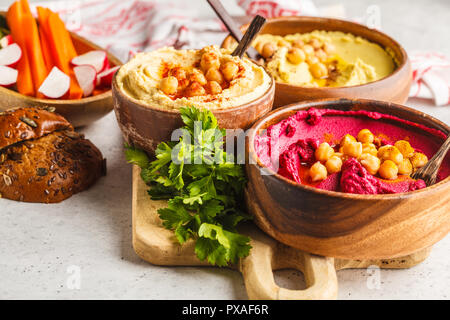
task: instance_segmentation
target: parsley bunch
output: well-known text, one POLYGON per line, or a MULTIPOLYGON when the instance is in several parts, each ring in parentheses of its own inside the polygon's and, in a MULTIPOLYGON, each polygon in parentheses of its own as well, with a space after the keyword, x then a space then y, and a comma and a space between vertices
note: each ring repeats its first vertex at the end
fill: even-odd
POLYGON ((195 252, 200 260, 207 260, 211 265, 225 266, 230 263, 237 263, 238 259, 247 256, 251 248, 249 238, 237 232, 236 227, 239 222, 250 219, 243 211, 243 193, 246 182, 243 166, 234 163, 234 157, 226 153, 223 149, 225 130, 219 128, 215 116, 208 110, 200 110, 194 107, 180 109, 182 119, 185 125, 181 129, 182 135, 178 141, 164 142, 159 144, 156 151, 156 160, 151 162, 144 151, 126 145, 126 157, 128 162, 138 165, 141 169, 141 178, 151 187, 148 192, 153 200, 168 199, 168 207, 157 210, 164 227, 173 231, 180 245, 192 238, 196 243, 195 252))

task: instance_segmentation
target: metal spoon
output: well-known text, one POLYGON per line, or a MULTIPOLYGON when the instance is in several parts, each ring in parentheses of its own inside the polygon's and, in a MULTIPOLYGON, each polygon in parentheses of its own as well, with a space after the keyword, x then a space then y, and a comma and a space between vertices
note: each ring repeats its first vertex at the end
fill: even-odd
POLYGON ((446 140, 432 158, 428 161, 426 165, 416 171, 411 177, 414 179, 420 179, 424 180, 425 184, 428 186, 432 185, 436 183, 437 175, 439 169, 441 164, 450 148, 450 134, 446 140))
POLYGON ((247 50, 250 45, 265 23, 266 19, 261 16, 257 15, 253 19, 251 23, 246 32, 239 43, 237 48, 233 51, 232 55, 234 56, 238 56, 241 58, 247 50))
MULTIPOLYGON (((239 44, 243 37, 243 35, 237 24, 236 24, 234 20, 229 14, 223 6, 219 0, 207 0, 207 1, 230 33, 230 34, 239 44)), ((247 51, 247 55, 253 60, 258 61, 262 56, 252 47, 248 47, 247 51)))

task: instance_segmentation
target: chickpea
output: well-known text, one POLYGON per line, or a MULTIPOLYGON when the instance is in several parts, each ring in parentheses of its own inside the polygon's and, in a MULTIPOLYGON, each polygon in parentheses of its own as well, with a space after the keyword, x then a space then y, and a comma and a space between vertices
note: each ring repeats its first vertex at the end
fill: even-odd
POLYGON ((315 56, 319 59, 320 62, 325 62, 328 58, 328 57, 324 50, 320 49, 315 52, 315 56))
POLYGON ((207 81, 204 74, 198 69, 194 68, 190 75, 189 76, 189 80, 192 82, 197 82, 201 85, 203 86, 206 85, 207 81))
POLYGON ((205 95, 206 93, 205 89, 197 82, 193 82, 187 87, 185 91, 185 95, 188 97, 191 97, 205 95))
POLYGON ((207 71, 206 76, 205 76, 208 81, 214 81, 218 83, 218 84, 222 84, 224 82, 224 78, 222 74, 219 70, 215 68, 212 68, 207 71))
POLYGON ((357 137, 358 141, 362 142, 363 143, 373 143, 374 139, 374 136, 369 129, 363 129, 358 133, 357 137))
POLYGON ((333 157, 334 152, 333 148, 326 142, 324 142, 319 145, 319 146, 315 151, 315 156, 316 160, 321 161, 327 161, 332 155, 333 157))
POLYGON ((333 156, 336 156, 342 159, 344 156, 345 155, 341 152, 335 152, 333 156))
POLYGON ((237 76, 239 69, 238 65, 234 62, 232 61, 228 61, 230 62, 227 62, 221 66, 221 70, 224 77, 227 81, 231 81, 237 76))
POLYGON ((327 67, 323 64, 319 62, 320 63, 315 63, 310 66, 310 70, 312 74, 315 78, 323 78, 328 76, 328 71, 327 67))
POLYGON ((172 95, 176 93, 178 88, 178 81, 176 77, 172 76, 169 76, 162 79, 160 85, 161 90, 167 95, 172 95))
POLYGON ((262 48, 261 55, 266 59, 268 59, 273 56, 277 48, 276 49, 276 45, 270 42, 268 42, 264 44, 262 48))
POLYGON ((409 159, 405 158, 404 158, 402 162, 398 165, 398 173, 404 175, 409 175, 412 173, 413 169, 412 165, 409 159))
POLYGON ((213 68, 219 69, 220 65, 220 60, 217 54, 213 52, 207 52, 203 54, 201 58, 200 65, 201 69, 205 72, 210 69, 213 68))
POLYGON ((343 146, 343 151, 344 155, 346 155, 350 157, 353 157, 357 159, 362 155, 362 143, 360 142, 349 142, 343 146))
POLYGON ((414 150, 411 146, 409 142, 405 140, 399 140, 395 142, 394 146, 401 152, 404 157, 409 158, 414 154, 414 150))
POLYGON ((222 92, 222 88, 220 84, 218 82, 214 81, 208 81, 205 87, 206 91, 210 93, 211 94, 216 95, 214 94, 219 94, 222 92))
POLYGON ((418 152, 415 152, 410 159, 411 163, 414 168, 420 168, 424 166, 428 161, 428 159, 426 155, 422 153, 418 152))
POLYGON ((305 44, 303 40, 299 39, 295 40, 292 44, 292 46, 298 48, 302 48, 305 44))
POLYGON ((174 77, 179 81, 186 79, 187 79, 187 74, 186 70, 181 67, 175 67, 169 70, 169 76, 173 76, 174 77))
POLYGON ((277 46, 281 47, 285 47, 289 46, 289 42, 283 39, 279 40, 278 39, 277 46))
POLYGON ((317 162, 311 166, 310 171, 310 176, 313 182, 323 180, 327 178, 327 169, 324 165, 319 162, 317 162))
POLYGON ((323 46, 323 50, 329 55, 330 55, 334 54, 336 50, 335 46, 331 43, 327 42, 325 42, 323 46))
POLYGON ((309 43, 313 48, 317 50, 318 49, 320 49, 322 45, 321 44, 319 40, 315 38, 314 38, 310 40, 309 43))
POLYGON ((379 158, 376 156, 372 154, 367 153, 363 153, 360 159, 361 164, 365 167, 370 174, 375 175, 378 171, 380 167, 381 162, 379 158))
POLYGON ((379 148, 377 156, 381 159, 384 160, 390 160, 397 164, 400 164, 403 160, 403 156, 401 152, 394 146, 390 145, 386 145, 379 148))
POLYGON ((326 161, 325 165, 327 170, 329 174, 337 173, 337 172, 341 171, 342 163, 343 163, 341 158, 339 156, 333 155, 326 161))
POLYGON ((320 63, 320 60, 315 56, 308 56, 306 59, 306 61, 310 66, 317 63, 320 63))
POLYGON ((340 144, 342 148, 345 144, 346 144, 350 142, 357 142, 356 138, 349 134, 347 134, 341 139, 340 144))
POLYGON ((313 56, 315 52, 313 47, 311 45, 307 44, 302 47, 304 48, 302 48, 307 57, 313 56))
POLYGON ((385 160, 381 165, 378 171, 379 175, 384 179, 392 180, 397 178, 398 172, 398 168, 396 164, 393 161, 389 160, 385 160))
POLYGON ((371 155, 377 156, 378 152, 378 151, 376 147, 373 143, 364 143, 362 144, 363 150, 363 154, 366 153, 373 154, 371 155))
POLYGON ((306 56, 303 50, 294 47, 289 50, 286 56, 290 63, 291 62, 293 64, 298 64, 305 60, 306 56))

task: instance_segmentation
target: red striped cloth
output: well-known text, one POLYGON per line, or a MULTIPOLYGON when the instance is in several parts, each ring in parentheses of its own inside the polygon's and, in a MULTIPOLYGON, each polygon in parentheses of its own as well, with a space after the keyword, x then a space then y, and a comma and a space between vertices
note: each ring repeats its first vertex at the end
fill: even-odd
MULTIPOLYGON (((67 0, 36 3, 32 6, 42 5, 60 13, 69 29, 87 38, 112 52, 125 62, 137 52, 151 50, 165 46, 173 46, 177 48, 199 48, 211 44, 220 44, 227 33, 223 25, 217 18, 199 19, 195 8, 189 8, 189 1, 165 2, 160 2, 137 0, 132 1, 114 0, 89 0, 77 1, 67 0)), ((450 62, 449 58, 437 53, 410 53, 414 76, 414 80, 410 96, 431 99, 437 105, 450 105, 450 62)), ((258 14, 268 17, 299 15, 319 15, 318 11, 312 0, 235 0, 245 11, 249 17, 258 14)))

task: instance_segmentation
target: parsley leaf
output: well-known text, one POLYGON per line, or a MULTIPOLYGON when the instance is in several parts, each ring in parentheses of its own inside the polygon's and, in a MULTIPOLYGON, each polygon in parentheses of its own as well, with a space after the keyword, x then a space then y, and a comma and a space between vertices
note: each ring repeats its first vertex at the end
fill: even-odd
POLYGON ((128 161, 141 167, 141 177, 150 187, 149 194, 154 200, 168 199, 168 207, 159 209, 158 213, 165 228, 172 230, 180 245, 192 238, 195 242, 195 253, 200 260, 207 260, 211 265, 225 266, 231 263, 237 263, 239 259, 248 255, 251 248, 249 238, 240 234, 235 229, 240 222, 252 219, 244 213, 243 202, 243 191, 247 180, 242 166, 228 160, 235 158, 223 151, 225 130, 219 128, 217 120, 211 111, 190 107, 180 109, 181 117, 185 125, 181 129, 183 134, 178 141, 164 142, 159 144, 155 153, 156 159, 150 162, 145 152, 127 145, 125 154, 128 161))

